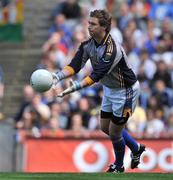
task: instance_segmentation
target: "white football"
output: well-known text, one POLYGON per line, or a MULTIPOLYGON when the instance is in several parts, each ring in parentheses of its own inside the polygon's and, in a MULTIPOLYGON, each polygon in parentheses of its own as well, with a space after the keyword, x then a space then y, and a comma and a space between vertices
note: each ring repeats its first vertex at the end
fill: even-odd
POLYGON ((53 78, 52 74, 48 71, 44 69, 40 69, 35 71, 34 71, 31 76, 30 81, 30 83, 34 90, 38 92, 44 92, 49 90, 52 86, 53 82, 53 78))

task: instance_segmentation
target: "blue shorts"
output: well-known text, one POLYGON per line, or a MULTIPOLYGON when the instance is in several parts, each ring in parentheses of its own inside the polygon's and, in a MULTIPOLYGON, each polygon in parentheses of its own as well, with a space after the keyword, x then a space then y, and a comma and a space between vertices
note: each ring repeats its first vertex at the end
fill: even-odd
POLYGON ((140 92, 140 86, 138 80, 133 86, 129 88, 119 89, 118 88, 112 89, 105 86, 103 86, 103 94, 104 92, 101 108, 101 110, 105 112, 112 112, 114 116, 119 117, 127 117, 127 112, 130 117, 134 111, 135 108, 137 103, 140 92))

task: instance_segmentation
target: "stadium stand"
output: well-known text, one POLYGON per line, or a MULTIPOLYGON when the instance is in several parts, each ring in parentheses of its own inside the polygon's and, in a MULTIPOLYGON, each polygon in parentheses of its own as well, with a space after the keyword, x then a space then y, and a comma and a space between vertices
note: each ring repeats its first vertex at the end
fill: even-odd
MULTIPOLYGON (((148 127, 158 126, 160 136, 167 132, 168 126, 168 121, 171 107, 173 106, 172 73, 172 60, 173 56, 172 52, 172 19, 172 10, 167 7, 168 3, 171 7, 173 3, 167 2, 162 8, 169 12, 164 14, 166 21, 162 24, 161 20, 156 16, 158 6, 162 6, 157 2, 153 2, 147 1, 143 2, 135 1, 124 1, 118 2, 106 1, 102 1, 103 4, 96 2, 95 7, 104 7, 111 8, 110 4, 112 3, 112 10, 114 21, 111 33, 122 43, 128 53, 129 58, 129 62, 137 75, 141 84, 141 94, 139 102, 139 106, 136 110, 133 117, 129 121, 127 128, 131 133, 136 132, 144 134, 149 132, 148 127), (117 9, 116 13, 114 13, 113 9, 117 9)), ((49 37, 44 43, 42 47, 42 58, 37 67, 38 68, 45 68, 52 72, 56 72, 66 65, 72 57, 76 50, 80 42, 88 37, 87 26, 88 9, 83 5, 82 1, 69 1, 69 8, 74 6, 80 10, 81 14, 72 18, 69 17, 64 10, 64 2, 57 3, 50 16, 52 19, 52 24, 48 30, 49 37)), ((55 113, 50 112, 54 123, 48 121, 46 126, 35 125, 39 129, 46 128, 48 129, 54 125, 64 129, 71 129, 71 120, 71 116, 80 110, 82 118, 82 127, 89 130, 91 126, 93 130, 98 128, 98 116, 93 117, 90 112, 98 111, 99 107, 98 105, 101 100, 102 89, 99 84, 78 92, 76 92, 63 99, 63 101, 59 99, 55 101, 55 94, 52 92, 47 92, 42 96, 41 103, 47 105, 50 109, 58 104, 59 108, 54 108, 55 113), (62 126, 62 118, 65 118, 65 122, 62 126), (55 117, 58 121, 55 123, 55 117), (67 112, 63 110, 67 108, 67 112)), ((90 64, 88 63, 85 68, 76 78, 81 79, 86 75, 87 71, 91 70, 90 64)), ((68 85, 68 80, 60 84, 59 91, 68 85)), ((158 133, 156 129, 149 133, 151 137, 154 133, 158 133)), ((89 2, 87 6, 92 6, 89 2)))

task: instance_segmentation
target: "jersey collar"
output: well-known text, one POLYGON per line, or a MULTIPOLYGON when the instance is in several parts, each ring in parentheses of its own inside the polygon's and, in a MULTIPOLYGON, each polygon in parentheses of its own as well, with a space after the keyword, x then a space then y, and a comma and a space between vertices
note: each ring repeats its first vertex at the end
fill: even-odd
POLYGON ((106 34, 105 35, 103 39, 102 39, 101 43, 97 43, 95 39, 93 38, 95 44, 97 48, 98 47, 105 44, 110 34, 108 33, 106 34))
POLYGON ((103 39, 101 43, 102 44, 104 45, 107 41, 108 38, 110 34, 108 32, 103 39))

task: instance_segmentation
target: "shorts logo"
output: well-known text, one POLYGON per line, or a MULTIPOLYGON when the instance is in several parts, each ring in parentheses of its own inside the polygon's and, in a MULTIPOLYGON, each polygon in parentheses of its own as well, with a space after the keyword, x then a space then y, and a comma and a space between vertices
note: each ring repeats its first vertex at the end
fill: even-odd
POLYGON ((125 108, 123 112, 123 117, 128 118, 132 115, 132 110, 129 108, 125 108))

